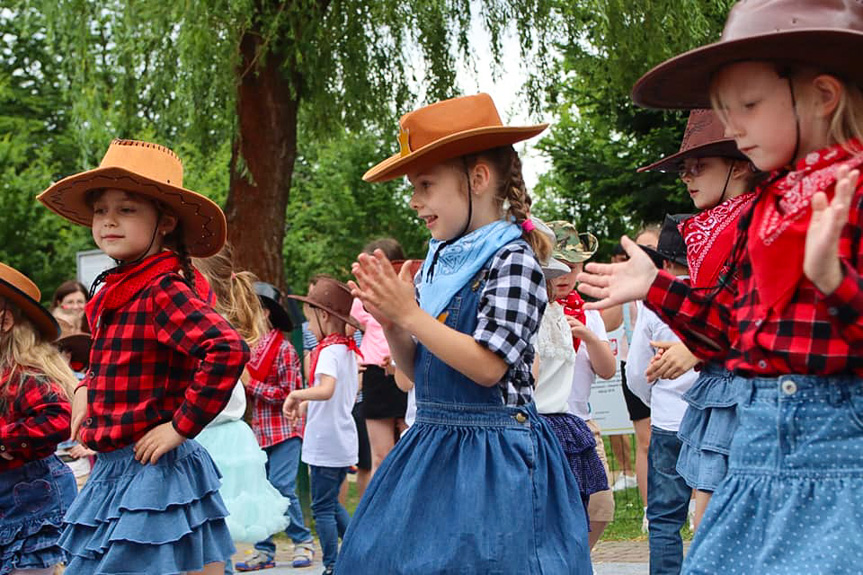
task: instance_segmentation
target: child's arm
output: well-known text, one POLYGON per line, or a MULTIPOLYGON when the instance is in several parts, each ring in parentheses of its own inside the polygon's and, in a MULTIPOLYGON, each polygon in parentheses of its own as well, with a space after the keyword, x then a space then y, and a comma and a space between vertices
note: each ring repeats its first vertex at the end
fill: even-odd
POLYGON ((599 337, 596 333, 583 323, 571 316, 565 316, 570 328, 573 336, 582 340, 582 344, 586 346, 588 354, 589 361, 593 370, 600 378, 609 379, 615 375, 617 368, 617 363, 608 341, 599 337))
POLYGON ((627 385, 632 392, 648 406, 650 406, 652 388, 645 375, 647 369, 655 352, 650 345, 650 341, 653 335, 649 321, 651 313, 646 310, 640 310, 639 314, 635 324, 626 362, 626 379, 627 385))
POLYGON ((23 384, 25 388, 19 393, 14 402, 14 412, 21 414, 21 418, 0 427, 0 452, 6 455, 6 459, 19 459, 29 460, 34 458, 47 447, 53 447, 69 438, 71 413, 71 406, 63 391, 56 384, 47 385, 31 377, 23 384))
POLYGON ((246 386, 247 392, 257 400, 272 404, 282 404, 288 395, 294 390, 303 388, 299 360, 293 346, 287 342, 283 342, 281 352, 277 355, 272 368, 275 373, 275 383, 271 384, 250 377, 246 386))

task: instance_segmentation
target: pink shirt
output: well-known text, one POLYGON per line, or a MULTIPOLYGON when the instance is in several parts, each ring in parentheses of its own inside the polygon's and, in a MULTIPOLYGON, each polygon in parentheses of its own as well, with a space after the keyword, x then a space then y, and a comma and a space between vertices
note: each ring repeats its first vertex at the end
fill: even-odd
POLYGON ((390 355, 390 351, 381 325, 376 321, 372 315, 365 310, 359 299, 354 299, 351 311, 351 315, 364 326, 364 331, 360 349, 363 355, 362 363, 369 365, 380 365, 386 357, 390 355))

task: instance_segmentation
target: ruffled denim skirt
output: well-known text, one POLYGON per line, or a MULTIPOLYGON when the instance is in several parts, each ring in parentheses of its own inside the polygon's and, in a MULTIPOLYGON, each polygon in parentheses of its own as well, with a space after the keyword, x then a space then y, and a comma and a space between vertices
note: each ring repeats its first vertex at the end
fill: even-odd
POLYGON ((65 575, 153 574, 166 575, 201 570, 206 564, 227 561, 235 551, 225 519, 228 513, 219 493, 220 475, 208 453, 195 440, 187 440, 177 448, 162 456, 157 463, 144 465, 135 460, 132 446, 98 455, 89 480, 67 514, 65 528, 59 543, 70 557, 65 575))

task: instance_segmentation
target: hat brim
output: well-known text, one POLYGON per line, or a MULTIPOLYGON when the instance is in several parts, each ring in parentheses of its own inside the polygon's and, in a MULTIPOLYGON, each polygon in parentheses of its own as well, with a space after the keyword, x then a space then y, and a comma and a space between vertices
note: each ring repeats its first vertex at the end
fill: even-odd
POLYGON ((509 145, 535 137, 545 130, 549 124, 545 123, 531 126, 495 126, 472 129, 449 135, 411 152, 406 155, 396 154, 374 166, 364 174, 363 180, 367 182, 385 182, 405 175, 409 172, 430 167, 450 159, 499 147, 509 145))
POLYGON ((648 254, 657 268, 662 269, 664 261, 670 261, 683 266, 688 267, 688 262, 685 256, 679 257, 671 257, 663 254, 654 248, 647 246, 639 245, 640 248, 648 254))
POLYGON ((286 295, 287 298, 299 301, 324 310, 340 319, 358 330, 363 331, 362 325, 355 319, 352 316, 343 314, 334 310, 328 306, 304 296, 290 295, 286 295))
POLYGON ((224 214, 218 205, 207 197, 187 189, 156 181, 119 167, 106 167, 91 170, 70 176, 52 185, 36 198, 49 209, 64 218, 80 225, 91 227, 93 215, 91 207, 87 204, 87 193, 94 190, 110 188, 123 190, 157 200, 171 208, 182 223, 186 246, 190 256, 202 258, 211 256, 218 252, 226 241, 227 227, 224 214))
POLYGON ((547 265, 542 265, 542 271, 546 280, 552 280, 571 272, 571 269, 565 264, 555 258, 551 257, 547 265))
POLYGON ((293 322, 287 311, 276 301, 269 297, 258 294, 259 299, 269 312, 269 319, 273 327, 281 331, 290 332, 295 328, 293 322))
POLYGON ((749 161, 748 157, 739 150, 734 139, 728 139, 692 148, 666 157, 652 164, 637 169, 637 173, 648 172, 674 172, 679 170, 682 163, 687 159, 693 158, 720 157, 749 161))
POLYGON ((75 334, 60 338, 53 343, 59 349, 69 351, 72 361, 87 365, 89 362, 89 355, 92 342, 90 334, 75 334))
POLYGON ((588 245, 588 250, 580 251, 573 256, 567 255, 555 249, 552 253, 552 257, 561 261, 574 264, 586 262, 595 255, 599 248, 599 240, 591 233, 587 232, 577 234, 583 245, 588 245))
POLYGON ((53 342, 60 336, 60 327, 56 319, 53 315, 38 302, 34 300, 25 293, 7 281, 0 279, 0 297, 6 298, 22 312, 35 326, 46 341, 53 342))
POLYGON ((717 42, 684 53, 660 64, 648 72, 637 81, 632 92, 632 98, 635 104, 642 107, 664 109, 684 109, 711 108, 710 87, 713 75, 723 66, 737 62, 758 60, 792 62, 815 65, 820 69, 827 69, 836 74, 859 85, 863 84, 863 68, 859 60, 859 53, 863 45, 863 33, 840 29, 806 29, 765 34, 724 42, 717 42))

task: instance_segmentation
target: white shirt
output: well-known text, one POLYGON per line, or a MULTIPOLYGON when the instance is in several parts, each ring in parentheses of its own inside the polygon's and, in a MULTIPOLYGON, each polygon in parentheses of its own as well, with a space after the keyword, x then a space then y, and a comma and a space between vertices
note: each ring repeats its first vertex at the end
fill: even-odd
POLYGON ((633 332, 626 368, 627 384, 631 391, 651 408, 651 425, 667 431, 678 431, 682 419, 687 406, 682 396, 692 385, 698 376, 694 369, 690 370, 674 380, 658 379, 652 384, 648 383, 645 373, 656 350, 650 346, 650 341, 680 341, 670 328, 653 312, 639 303, 638 317, 633 332))
MULTIPOLYGON (((591 388, 596 379, 596 375, 590 362, 587 346, 582 341, 576 354, 572 388, 568 400, 569 412, 586 421, 591 419, 589 400, 591 388)), ((584 325, 602 341, 608 342, 608 338, 602 317, 597 310, 585 310, 586 320, 584 325)))
POLYGON ((534 400, 539 414, 569 413, 568 400, 573 384, 573 376, 575 368, 576 354, 572 344, 572 335, 561 305, 555 301, 548 305, 542 319, 538 332, 535 345, 539 359, 539 373, 535 388, 534 400))
POLYGON ((324 348, 320 353, 316 367, 314 386, 320 385, 321 376, 328 375, 335 378, 335 389, 330 399, 323 401, 309 401, 305 432, 302 448, 302 461, 310 465, 325 467, 347 467, 358 463, 358 438, 356 426, 351 414, 358 389, 358 368, 355 354, 345 345, 336 344, 324 348))
POLYGON ((212 427, 224 423, 243 419, 247 404, 244 385, 238 381, 232 391, 231 396, 227 405, 206 427, 212 427))
POLYGON ((413 387, 408 391, 407 400, 407 404, 405 418, 405 422, 408 428, 412 426, 415 422, 417 409, 416 402, 415 391, 415 387, 413 387))

